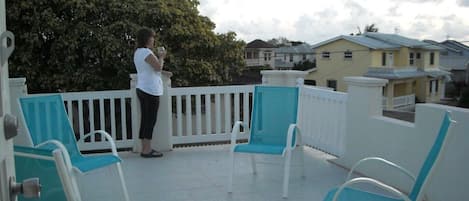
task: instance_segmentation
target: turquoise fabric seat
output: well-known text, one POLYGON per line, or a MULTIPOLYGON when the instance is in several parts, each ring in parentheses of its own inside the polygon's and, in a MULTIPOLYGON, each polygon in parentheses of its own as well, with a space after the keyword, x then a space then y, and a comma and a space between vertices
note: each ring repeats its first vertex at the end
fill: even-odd
MULTIPOLYGON (((14 149, 16 180, 18 181, 22 181, 29 178, 39 178, 42 188, 40 197, 33 200, 44 201, 76 201, 80 200, 78 192, 74 192, 71 184, 66 182, 71 182, 70 178, 67 178, 67 172, 66 174, 64 163, 58 163, 58 161, 63 160, 62 155, 56 155, 53 150, 28 147, 15 146, 14 149), (58 166, 62 165, 62 167, 58 166)), ((18 198, 19 201, 31 200, 20 195, 18 198)))
MULTIPOLYGON (((361 190, 359 190, 351 188, 344 188, 342 191, 341 195, 337 201, 389 201, 403 201, 403 199, 398 199, 387 196, 374 193, 361 190)), ((324 200, 333 200, 333 196, 334 196, 338 189, 334 188, 333 190, 329 191, 324 200)))
MULTIPOLYGON (((288 197, 288 185, 291 154, 292 150, 296 147, 297 141, 298 129, 296 125, 297 120, 298 106, 299 88, 295 87, 267 86, 256 86, 254 90, 254 98, 251 119, 250 130, 244 122, 236 122, 233 128, 231 139, 232 148, 231 153, 231 169, 229 177, 228 192, 232 192, 234 168, 235 153, 256 154, 263 154, 276 155, 285 157, 284 168, 283 191, 282 197, 288 197), (242 125, 249 134, 249 143, 236 145, 236 139, 242 125)), ((253 162, 252 166, 254 175, 256 172, 254 156, 251 156, 253 162)))
POLYGON ((451 114, 448 110, 443 117, 441 125, 433 144, 421 168, 417 177, 404 168, 384 159, 376 157, 368 157, 357 162, 351 169, 345 183, 338 188, 335 188, 328 192, 323 201, 393 201, 399 200, 414 201, 420 201, 423 199, 426 185, 432 176, 433 171, 440 157, 445 150, 446 141, 449 135, 452 134, 451 129, 456 122, 451 119, 451 114), (372 178, 362 177, 351 179, 350 178, 355 169, 365 162, 380 162, 386 164, 387 166, 396 168, 409 177, 414 181, 413 187, 408 195, 391 186, 378 181, 372 178), (375 185, 389 192, 394 198, 389 197, 388 195, 384 195, 367 192, 362 190, 350 187, 352 185, 357 183, 366 183, 375 185))
POLYGON ((248 144, 240 144, 242 145, 237 145, 234 150, 234 152, 254 153, 265 154, 282 155, 284 151, 285 147, 284 146, 268 145, 248 144))
POLYGON ((70 123, 65 107, 64 102, 61 95, 58 94, 54 95, 19 97, 19 103, 24 122, 30 137, 31 145, 35 147, 47 150, 52 150, 59 149, 63 152, 67 165, 80 173, 86 173, 96 169, 106 167, 110 165, 116 165, 119 175, 125 200, 129 200, 122 169, 120 163, 122 162, 117 153, 114 141, 110 135, 104 131, 100 130, 91 132, 83 136, 80 140, 83 140, 92 135, 100 135, 109 143, 113 154, 99 155, 92 155, 86 156, 82 155, 78 147, 73 128, 70 123))

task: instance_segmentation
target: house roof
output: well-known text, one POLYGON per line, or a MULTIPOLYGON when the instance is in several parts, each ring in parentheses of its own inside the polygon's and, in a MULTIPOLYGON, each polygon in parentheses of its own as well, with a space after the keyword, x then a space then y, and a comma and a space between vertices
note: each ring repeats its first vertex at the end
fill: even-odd
POLYGON ((443 49, 439 47, 419 40, 405 37, 400 35, 394 34, 388 34, 373 32, 368 32, 364 34, 367 37, 373 38, 387 43, 395 44, 401 46, 413 48, 418 48, 432 50, 441 50, 443 49))
POLYGON ((430 77, 440 77, 449 75, 451 73, 438 69, 422 70, 415 68, 410 67, 408 68, 398 69, 390 68, 374 67, 370 67, 366 73, 365 72, 364 76, 369 77, 381 78, 386 79, 399 79, 412 78, 429 76, 430 77))
POLYGON ((330 39, 316 44, 312 46, 313 50, 321 46, 337 41, 342 39, 373 49, 397 49, 400 47, 399 46, 392 44, 386 43, 372 38, 366 37, 362 35, 356 36, 341 35, 330 39))
POLYGON ((442 50, 443 48, 427 43, 414 39, 408 38, 395 34, 387 34, 371 32, 366 33, 361 35, 350 36, 352 35, 344 35, 338 36, 322 42, 316 44, 311 47, 313 48, 317 48, 335 41, 343 39, 369 48, 374 49, 383 49, 387 50, 398 49, 403 46, 413 48, 419 48, 433 50, 442 50))
POLYGON ((443 41, 442 44, 450 44, 457 47, 458 48, 454 48, 457 49, 469 51, 469 46, 465 45, 464 44, 454 40, 445 40, 447 41, 443 41))
POLYGON ((447 50, 459 53, 462 51, 457 49, 456 49, 442 43, 437 42, 432 40, 424 40, 424 42, 429 43, 433 45, 438 46, 445 49, 446 50, 447 50))
POLYGON ((255 39, 257 40, 252 41, 246 45, 246 48, 275 48, 275 46, 264 41, 259 39, 255 39))
POLYGON ((303 44, 295 46, 280 47, 275 50, 276 52, 277 53, 291 54, 289 53, 297 54, 310 54, 314 53, 314 51, 311 47, 310 45, 306 44, 303 44))

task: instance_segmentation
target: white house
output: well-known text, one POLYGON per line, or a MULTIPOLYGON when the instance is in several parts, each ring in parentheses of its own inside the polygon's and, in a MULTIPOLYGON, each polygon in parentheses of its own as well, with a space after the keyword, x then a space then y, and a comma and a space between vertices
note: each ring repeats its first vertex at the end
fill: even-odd
POLYGON ((272 68, 274 67, 274 56, 275 46, 259 39, 257 39, 247 44, 245 48, 245 56, 246 66, 249 67, 253 67, 268 66, 272 68))
POLYGON ((292 46, 280 47, 275 50, 275 69, 285 70, 289 70, 293 68, 295 64, 300 62, 309 61, 314 63, 315 61, 315 56, 314 51, 310 45, 306 44, 301 44, 296 46, 292 46))

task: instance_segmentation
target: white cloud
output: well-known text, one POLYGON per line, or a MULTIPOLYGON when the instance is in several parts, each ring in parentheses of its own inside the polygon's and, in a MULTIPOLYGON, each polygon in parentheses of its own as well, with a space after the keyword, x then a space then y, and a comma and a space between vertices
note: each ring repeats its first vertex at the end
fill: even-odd
POLYGON ((365 25, 374 24, 378 27, 380 32, 392 33, 398 28, 400 35, 421 39, 430 39, 440 41, 446 39, 447 34, 457 40, 469 40, 469 12, 469 0, 393 0, 389 1, 373 0, 334 0, 322 1, 300 0, 277 1, 265 0, 200 0, 199 10, 201 14, 209 17, 216 25, 215 31, 223 33, 229 31, 235 31, 239 38, 249 42, 256 39, 268 40, 272 38, 285 37, 291 40, 305 41, 312 44, 339 35, 345 35, 357 32, 358 25, 362 30, 365 25))
POLYGON ((458 0, 458 5, 462 6, 469 7, 469 0, 458 0))

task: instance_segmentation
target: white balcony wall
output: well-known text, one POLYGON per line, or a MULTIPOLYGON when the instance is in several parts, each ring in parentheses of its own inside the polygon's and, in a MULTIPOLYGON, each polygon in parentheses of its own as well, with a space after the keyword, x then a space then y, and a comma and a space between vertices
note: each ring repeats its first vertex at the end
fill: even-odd
MULTIPOLYGON (((417 175, 439 129, 443 115, 446 110, 452 111, 454 120, 458 121, 453 130, 453 134, 448 143, 448 149, 444 154, 427 189, 428 200, 439 200, 452 201, 465 200, 469 195, 467 188, 469 184, 469 161, 467 155, 469 144, 469 136, 467 132, 469 128, 469 110, 460 108, 433 104, 417 104, 415 119, 415 123, 411 123, 389 118, 382 116, 381 100, 381 88, 385 81, 380 84, 379 79, 361 78, 345 78, 349 85, 347 111, 347 129, 344 155, 334 162, 349 168, 358 160, 365 157, 376 156, 382 157, 395 162, 408 169, 417 175)), ((405 191, 409 191, 412 184, 406 176, 400 174, 396 171, 389 171, 384 166, 368 165, 358 170, 362 173, 390 183, 405 191)))

